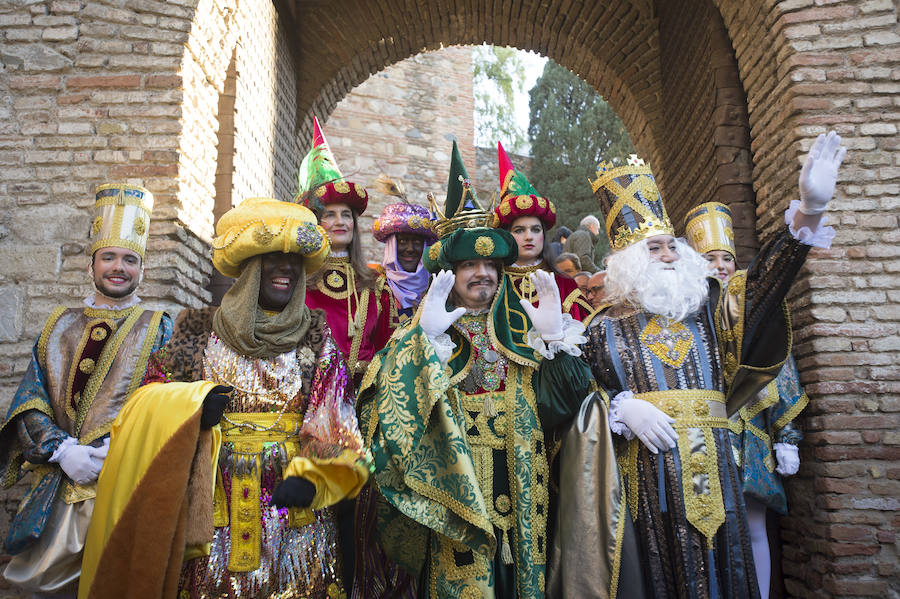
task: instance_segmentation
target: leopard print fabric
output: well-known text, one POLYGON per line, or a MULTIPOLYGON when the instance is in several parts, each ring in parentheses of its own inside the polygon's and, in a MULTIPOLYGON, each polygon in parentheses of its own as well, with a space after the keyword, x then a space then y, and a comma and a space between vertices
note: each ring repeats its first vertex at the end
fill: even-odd
MULTIPOLYGON (((213 329, 213 317, 217 307, 209 306, 197 309, 193 308, 184 309, 177 318, 174 325, 174 331, 166 347, 164 369, 170 381, 192 382, 203 379, 203 354, 213 329)), ((311 310, 309 329, 299 345, 298 350, 307 347, 318 357, 328 333, 325 315, 323 310, 311 310)), ((310 366, 310 372, 304 374, 304 393, 308 391, 308 387, 315 369, 315 363, 310 366)))

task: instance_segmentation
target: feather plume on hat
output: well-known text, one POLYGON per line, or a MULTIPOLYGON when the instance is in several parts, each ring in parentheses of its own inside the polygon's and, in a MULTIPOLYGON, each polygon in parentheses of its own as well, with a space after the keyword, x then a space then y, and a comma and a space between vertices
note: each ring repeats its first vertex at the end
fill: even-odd
POLYGON ((396 182, 384 173, 380 173, 375 182, 375 190, 387 195, 397 197, 408 203, 405 187, 402 182, 398 180, 396 182))

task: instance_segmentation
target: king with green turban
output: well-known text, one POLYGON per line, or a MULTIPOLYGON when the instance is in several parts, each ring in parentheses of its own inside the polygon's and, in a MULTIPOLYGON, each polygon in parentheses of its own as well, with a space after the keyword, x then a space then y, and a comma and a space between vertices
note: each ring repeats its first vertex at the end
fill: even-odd
POLYGON ((412 320, 396 332, 385 349, 375 356, 364 378, 359 397, 360 423, 375 461, 374 481, 378 492, 378 534, 387 554, 420 580, 419 596, 435 598, 504 597, 543 598, 551 519, 550 450, 546 439, 575 414, 594 386, 588 368, 579 358, 583 326, 561 311, 558 290, 547 273, 536 273, 535 282, 539 295, 538 308, 508 299, 502 267, 516 261, 517 243, 506 230, 489 228, 494 215, 480 206, 454 142, 445 212, 436 214, 439 240, 427 250, 424 265, 436 274, 429 291, 412 320))

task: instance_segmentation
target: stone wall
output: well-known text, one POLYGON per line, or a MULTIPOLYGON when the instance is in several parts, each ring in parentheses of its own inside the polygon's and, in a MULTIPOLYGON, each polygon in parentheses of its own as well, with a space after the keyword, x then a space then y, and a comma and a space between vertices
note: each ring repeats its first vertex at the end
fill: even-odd
POLYGON ((3 69, 0 78, 0 265, 0 406, 5 406, 29 358, 30 349, 45 317, 57 303, 77 305, 91 290, 86 272, 89 262, 87 240, 94 187, 103 182, 122 180, 148 187, 156 196, 142 295, 150 307, 163 306, 175 310, 184 305, 202 305, 211 297, 204 287, 212 270, 207 249, 213 232, 219 133, 230 135, 234 145, 231 187, 218 190, 228 205, 245 197, 267 195, 290 198, 299 161, 296 128, 296 74, 284 27, 271 3, 203 0, 195 7, 155 1, 130 2, 118 7, 102 2, 48 2, 9 3, 0 9, 3 69), (219 132, 218 105, 232 58, 236 67, 233 111, 219 132))
MULTIPOLYGON (((803 597, 894 596, 900 591, 897 529, 900 522, 900 370, 895 366, 900 345, 900 238, 896 213, 900 202, 900 34, 894 0, 700 0, 680 4, 649 0, 462 2, 434 3, 278 0, 279 12, 264 1, 34 0, 0 4, 0 393, 7 402, 45 315, 60 301, 74 306, 87 291, 85 245, 94 185, 112 178, 147 185, 158 196, 144 294, 155 305, 197 305, 206 301, 207 246, 215 215, 217 168, 223 167, 217 112, 233 58, 235 67, 232 196, 292 193, 297 158, 308 149, 311 114, 327 117, 350 91, 387 67, 429 49, 484 42, 540 51, 592 84, 621 116, 640 154, 655 168, 677 221, 679 212, 729 185, 745 186, 750 166, 758 238, 764 242, 778 228, 789 200, 797 196, 796 174, 815 135, 836 127, 850 149, 829 218, 839 226, 833 249, 813 251, 792 295, 796 354, 811 402, 801 422, 807 433, 800 473, 788 483, 792 515, 783 521, 788 594, 803 597), (289 133, 298 122, 298 152, 289 133)), ((461 134, 447 123, 415 126, 421 134, 386 152, 397 176, 433 170, 413 199, 431 190, 442 197, 450 143, 439 130, 461 134)), ((355 151, 334 147, 345 171, 373 178, 376 165, 353 165, 355 151)), ((468 165, 475 161, 471 141, 461 140, 468 165)), ((745 187, 735 196, 747 207, 751 197, 745 187)), ((324 124, 329 133, 341 120, 337 113, 324 124)), ((426 85, 410 74, 409 91, 426 85)))
POLYGON ((848 152, 828 217, 838 230, 832 249, 812 251, 800 280, 793 287, 794 352, 811 402, 800 422, 806 431, 800 472, 788 482, 791 516, 783 519, 784 565, 788 594, 801 597, 892 597, 900 592, 898 533, 900 519, 900 369, 896 366, 900 343, 900 238, 896 214, 900 204, 900 38, 895 1, 867 0, 829 3, 794 0, 776 3, 717 1, 733 43, 748 104, 759 234, 763 240, 783 223, 782 214, 788 200, 796 197, 798 169, 815 136, 833 127, 843 136, 848 152))
MULTIPOLYGON (((149 307, 166 307, 174 313, 183 305, 200 306, 211 298, 205 287, 212 269, 208 254, 218 193, 220 207, 252 195, 291 196, 299 160, 296 129, 296 75, 286 29, 272 3, 229 0, 94 2, 57 0, 0 3, 0 331, 0 411, 5 411, 30 357, 31 348, 47 315, 59 304, 75 306, 92 290, 86 273, 89 263, 88 235, 95 185, 122 180, 148 187, 156 199, 141 295, 149 307), (234 145, 232 160, 222 160, 217 146, 224 140, 234 145), (220 96, 231 98, 229 114, 219 123, 220 96), (217 164, 231 182, 216 188, 217 164), (233 85, 224 93, 230 63, 233 85)), ((5 538, 8 515, 14 513, 23 490, 19 487, 4 496, 0 535, 5 538)))
MULTIPOLYGON (((401 200, 373 190, 375 180, 381 172, 405 185, 409 201, 427 206, 426 195, 432 192, 443 210, 449 169, 452 140, 456 138, 464 161, 470 174, 475 172, 475 159, 471 48, 457 47, 418 55, 386 68, 358 86, 339 103, 325 121, 320 117, 325 134, 343 174, 350 180, 364 184, 369 192, 369 207, 359 220, 366 257, 370 262, 381 263, 383 246, 371 236, 373 222, 386 204, 401 200)), ((311 142, 310 138, 300 143, 306 153, 311 142)))

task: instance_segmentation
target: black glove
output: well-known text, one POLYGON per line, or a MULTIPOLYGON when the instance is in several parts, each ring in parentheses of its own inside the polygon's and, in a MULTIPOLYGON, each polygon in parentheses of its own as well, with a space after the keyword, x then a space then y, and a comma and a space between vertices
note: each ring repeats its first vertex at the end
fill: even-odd
POLYGON ((294 476, 290 476, 282 481, 275 489, 273 493, 273 503, 278 507, 308 507, 312 502, 316 492, 315 484, 305 478, 294 476))
POLYGON ((225 410, 227 404, 231 399, 230 395, 234 389, 230 386, 216 385, 205 397, 203 402, 200 426, 202 430, 207 430, 219 423, 225 410))

